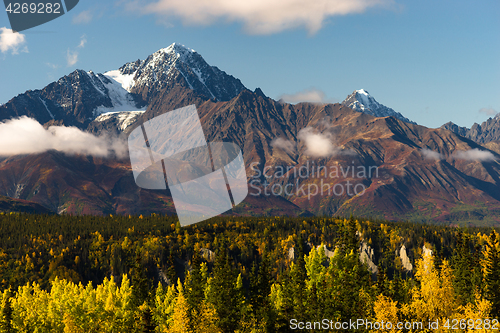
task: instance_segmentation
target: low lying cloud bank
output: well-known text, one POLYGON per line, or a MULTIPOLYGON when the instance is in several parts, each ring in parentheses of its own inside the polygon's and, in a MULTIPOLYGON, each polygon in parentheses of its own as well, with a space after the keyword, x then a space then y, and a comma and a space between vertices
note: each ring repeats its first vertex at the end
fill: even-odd
POLYGON ((444 155, 441 154, 437 152, 425 148, 420 151, 425 159, 432 159, 437 160, 444 159, 444 155))
POLYGON ((32 154, 41 153, 51 150, 57 150, 69 154, 76 154, 91 155, 97 157, 108 157, 115 156, 122 158, 126 156, 127 152, 127 147, 126 142, 118 138, 107 135, 96 136, 92 134, 85 132, 75 127, 53 126, 46 129, 34 119, 24 116, 17 119, 12 119, 0 124, 0 156, 8 156, 22 154, 32 154))
MULTIPOLYGON (((495 161, 496 157, 489 151, 483 150, 477 149, 479 148, 475 148, 470 150, 464 151, 455 151, 450 157, 454 159, 466 160, 473 161, 495 161)), ((425 159, 432 159, 437 160, 444 159, 447 157, 432 150, 424 148, 420 151, 425 159)))
POLYGON ((480 150, 476 148, 471 150, 465 151, 457 151, 453 153, 454 158, 459 159, 465 160, 480 161, 493 161, 497 159, 495 157, 491 152, 487 151, 480 150))

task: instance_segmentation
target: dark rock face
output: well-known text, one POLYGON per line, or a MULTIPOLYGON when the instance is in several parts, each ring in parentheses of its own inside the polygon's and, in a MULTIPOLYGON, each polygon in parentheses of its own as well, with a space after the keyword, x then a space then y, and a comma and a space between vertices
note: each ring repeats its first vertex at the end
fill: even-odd
POLYGON ((216 67, 208 65, 198 53, 183 46, 175 43, 156 52, 143 61, 139 60, 125 64, 118 71, 120 75, 132 75, 130 84, 124 89, 110 76, 77 70, 40 90, 28 91, 15 97, 5 104, 0 106, 0 121, 25 116, 32 118, 45 125, 58 125, 75 126, 82 129, 90 129, 94 132, 107 128, 106 124, 91 124, 102 112, 111 111, 125 103, 129 103, 132 109, 145 109, 149 104, 155 108, 158 103, 158 99, 165 100, 164 96, 179 90, 189 89, 196 96, 203 99, 211 99, 215 101, 228 101, 235 97, 245 88, 239 79, 227 74, 216 67), (116 89, 122 90, 117 93, 116 89))
POLYGON ((127 63, 119 69, 120 73, 126 75, 133 75, 133 84, 131 88, 131 92, 141 95, 144 100, 150 101, 162 93, 168 92, 178 85, 188 88, 205 98, 211 99, 215 101, 227 101, 233 98, 245 88, 239 79, 227 74, 216 67, 208 65, 202 57, 196 52, 181 45, 174 43, 168 47, 160 50, 151 55, 146 60, 127 63))
POLYGON ((27 116, 35 119, 43 124, 49 123, 62 124, 70 126, 76 126, 80 128, 85 128, 95 117, 95 109, 100 106, 105 107, 113 107, 109 92, 104 83, 112 83, 109 79, 101 74, 96 75, 92 72, 86 72, 82 70, 76 70, 70 74, 61 78, 57 81, 50 84, 41 90, 30 91, 19 95, 0 107, 0 120, 15 118, 22 116, 27 116))

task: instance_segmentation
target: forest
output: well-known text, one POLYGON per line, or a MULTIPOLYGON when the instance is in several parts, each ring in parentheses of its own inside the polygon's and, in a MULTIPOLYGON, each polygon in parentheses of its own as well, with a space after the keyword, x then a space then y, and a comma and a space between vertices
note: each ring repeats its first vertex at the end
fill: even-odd
POLYGON ((500 329, 500 257, 499 230, 492 228, 458 228, 429 224, 420 224, 348 217, 218 217, 183 228, 173 216, 83 216, 0 213, 0 332, 317 332, 357 331, 366 332, 473 332, 489 332, 500 329), (351 322, 360 320, 365 324, 353 327, 351 322), (403 245, 408 256, 401 256, 403 245))

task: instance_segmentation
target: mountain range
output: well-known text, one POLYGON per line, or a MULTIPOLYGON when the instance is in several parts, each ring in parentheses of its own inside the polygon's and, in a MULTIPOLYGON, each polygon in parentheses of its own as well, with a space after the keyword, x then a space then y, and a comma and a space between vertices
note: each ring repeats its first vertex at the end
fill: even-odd
MULTIPOLYGON (((57 125, 74 126, 93 134, 112 133, 124 137, 143 122, 171 110, 191 104, 196 105, 207 141, 232 141, 242 148, 250 188, 248 197, 228 214, 247 215, 349 215, 368 216, 394 220, 407 220, 451 224, 500 225, 500 144, 493 140, 485 143, 448 128, 431 129, 414 123, 399 113, 379 103, 365 90, 356 90, 340 104, 301 103, 294 105, 276 101, 268 97, 258 88, 251 92, 237 79, 215 67, 208 65, 198 53, 179 44, 173 44, 143 59, 128 63, 118 69, 100 74, 77 70, 40 90, 28 91, 15 97, 0 107, 0 121, 27 115, 46 127, 57 125)), ((174 214, 175 210, 169 191, 144 190, 135 185, 128 157, 97 157, 68 154, 50 150, 39 154, 17 155, 0 158, 0 196, 28 201, 56 213, 87 214, 141 214, 155 213, 174 214)))
POLYGON ((461 127, 451 122, 449 122, 441 126, 441 128, 447 129, 452 131, 462 136, 470 139, 477 142, 482 143, 486 143, 494 141, 500 141, 500 112, 492 118, 491 117, 485 121, 481 124, 474 123, 470 129, 466 127, 461 127))

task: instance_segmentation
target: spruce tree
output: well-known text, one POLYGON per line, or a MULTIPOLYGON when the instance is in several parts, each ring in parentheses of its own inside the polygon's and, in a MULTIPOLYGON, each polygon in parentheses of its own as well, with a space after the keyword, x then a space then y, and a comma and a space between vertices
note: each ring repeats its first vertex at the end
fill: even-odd
POLYGON ((256 263, 253 264, 250 276, 250 303, 252 307, 253 313, 257 321, 261 322, 265 332, 273 332, 275 327, 275 314, 270 302, 269 297, 271 286, 269 266, 269 259, 267 253, 264 251, 258 270, 256 263))
POLYGON ((486 298, 492 303, 491 314, 494 318, 500 318, 500 253, 498 249, 498 245, 499 241, 496 236, 496 232, 492 231, 489 238, 489 244, 487 244, 486 256, 485 279, 486 298))
POLYGON ((208 298, 209 302, 213 304, 219 319, 218 324, 219 329, 224 333, 230 333, 235 332, 238 328, 240 320, 240 304, 238 304, 237 290, 236 288, 237 274, 230 261, 227 253, 226 242, 223 238, 216 256, 213 271, 213 276, 209 288, 209 293, 208 298))
POLYGON ((455 295, 460 304, 465 306, 468 303, 474 303, 474 287, 472 279, 472 271, 471 266, 473 262, 469 247, 469 237, 460 230, 456 233, 456 247, 451 261, 454 272, 453 285, 454 285, 455 295))

